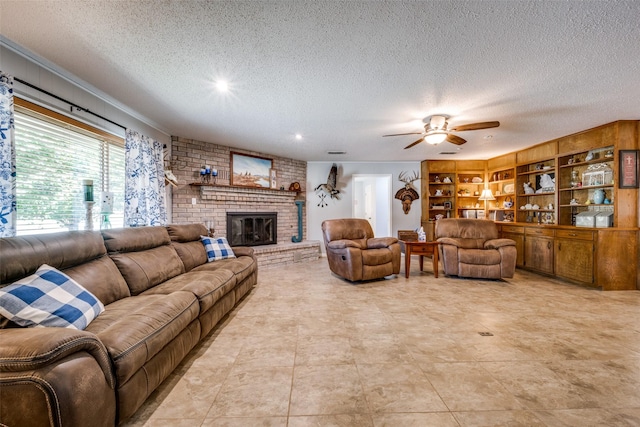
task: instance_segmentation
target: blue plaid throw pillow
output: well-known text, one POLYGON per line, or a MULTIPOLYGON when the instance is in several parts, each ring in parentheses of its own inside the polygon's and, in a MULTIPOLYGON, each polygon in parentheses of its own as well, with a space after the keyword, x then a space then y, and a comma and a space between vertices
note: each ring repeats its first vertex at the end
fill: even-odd
POLYGON ((0 289, 0 314, 18 325, 26 327, 62 327, 82 330, 86 328, 92 320, 105 310, 103 304, 87 290, 75 281, 63 273, 52 267, 44 264, 34 274, 5 287, 0 289))
POLYGON ((235 255, 227 240, 223 237, 219 238, 214 238, 205 236, 201 236, 201 240, 205 248, 207 254, 208 262, 229 258, 235 258, 235 255))

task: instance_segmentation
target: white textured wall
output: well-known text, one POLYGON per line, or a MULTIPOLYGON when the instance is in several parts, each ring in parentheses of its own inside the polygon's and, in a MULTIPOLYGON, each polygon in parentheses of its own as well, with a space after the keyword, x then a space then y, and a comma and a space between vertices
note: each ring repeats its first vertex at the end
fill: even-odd
MULTIPOLYGON (((387 163, 373 162, 337 162, 308 162, 307 167, 306 199, 307 203, 307 238, 311 240, 318 240, 322 241, 321 224, 325 219, 348 218, 352 217, 352 203, 353 193, 351 178, 353 174, 392 174, 392 197, 404 184, 397 179, 400 172, 408 171, 410 175, 414 171, 420 172, 420 162, 391 162, 387 163), (320 198, 313 190, 318 184, 326 182, 332 163, 338 164, 338 186, 341 192, 341 200, 326 198, 328 205, 324 207, 318 206, 320 198)), ((392 216, 391 221, 392 235, 397 237, 397 229, 415 229, 420 226, 421 208, 420 200, 414 201, 409 214, 405 215, 400 200, 393 198, 392 203, 392 216)), ((420 179, 413 183, 416 188, 420 189, 420 179)))

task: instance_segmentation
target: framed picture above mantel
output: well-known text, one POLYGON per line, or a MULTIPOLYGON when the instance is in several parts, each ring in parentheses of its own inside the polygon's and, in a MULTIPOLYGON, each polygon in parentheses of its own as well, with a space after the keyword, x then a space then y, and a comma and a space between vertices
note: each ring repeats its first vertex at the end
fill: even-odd
POLYGON ((639 176, 640 172, 639 159, 639 154, 640 150, 619 150, 619 188, 624 189, 628 189, 639 188, 639 176))
POLYGON ((238 186, 260 188, 270 188, 271 184, 271 171, 273 167, 273 160, 268 158, 236 152, 230 152, 231 178, 231 186, 238 186))

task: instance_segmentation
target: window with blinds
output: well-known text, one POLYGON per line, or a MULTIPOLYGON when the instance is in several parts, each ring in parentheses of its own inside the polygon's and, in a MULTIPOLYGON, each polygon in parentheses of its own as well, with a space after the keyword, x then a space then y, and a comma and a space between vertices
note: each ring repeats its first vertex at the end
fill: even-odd
POLYGON ((124 193, 124 143, 121 139, 85 125, 40 107, 28 108, 29 103, 22 101, 16 105, 15 113, 17 231, 19 235, 86 229, 86 218, 87 206, 84 202, 82 180, 92 180, 94 187, 94 202, 92 212, 94 231, 100 228, 108 218, 111 227, 123 227, 124 193), (101 196, 103 191, 113 192, 113 212, 106 216, 101 213, 101 196))

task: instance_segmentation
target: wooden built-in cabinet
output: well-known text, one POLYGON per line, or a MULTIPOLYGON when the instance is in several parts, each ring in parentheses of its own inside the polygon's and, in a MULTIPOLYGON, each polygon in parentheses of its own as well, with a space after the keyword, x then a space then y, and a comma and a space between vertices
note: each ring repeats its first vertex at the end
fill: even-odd
POLYGON ((429 179, 422 179, 422 224, 428 236, 432 236, 436 217, 469 217, 469 210, 482 211, 477 217, 485 217, 499 224, 502 236, 516 241, 518 267, 557 277, 588 286, 600 287, 604 290, 629 290, 640 289, 640 203, 638 189, 622 189, 618 186, 620 150, 640 150, 640 121, 618 121, 536 145, 523 150, 483 161, 424 160, 421 165, 422 176, 429 179), (577 218, 583 211, 612 219, 612 227, 576 227, 577 218), (496 200, 485 203, 477 199, 485 188, 490 189, 496 200), (599 200, 603 191, 605 200, 599 200))
POLYGON ((517 225, 505 225, 507 224, 501 226, 501 237, 513 240, 516 245, 517 256, 516 254, 516 267, 525 267, 524 252, 524 244, 525 240, 524 235, 524 227, 517 225))
POLYGON ((599 287, 605 290, 638 290, 638 265, 640 255, 638 251, 638 230, 610 228, 600 229, 553 225, 547 226, 540 226, 532 224, 499 224, 501 237, 511 239, 516 242, 517 255, 516 266, 547 275, 552 275, 577 284, 592 287, 599 287))
POLYGON ((553 266, 555 275, 561 277, 588 285, 592 285, 594 281, 594 254, 595 250, 594 239, 594 232, 590 230, 573 230, 559 229, 555 231, 555 253, 553 266))
POLYGON ((530 269, 549 274, 553 274, 554 246, 553 236, 554 230, 526 227, 524 241, 524 266, 530 269))

